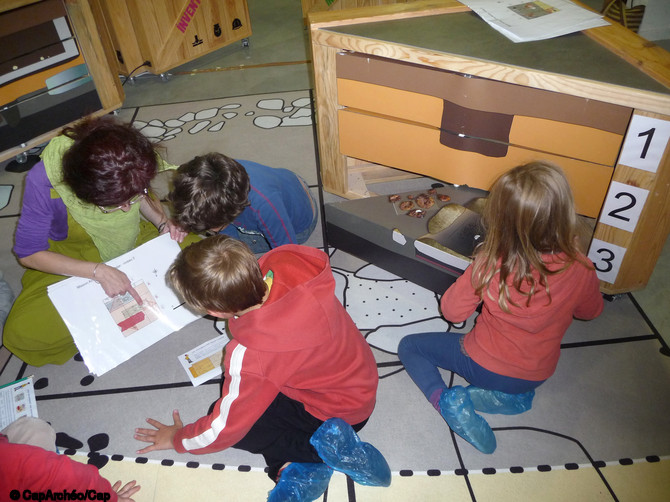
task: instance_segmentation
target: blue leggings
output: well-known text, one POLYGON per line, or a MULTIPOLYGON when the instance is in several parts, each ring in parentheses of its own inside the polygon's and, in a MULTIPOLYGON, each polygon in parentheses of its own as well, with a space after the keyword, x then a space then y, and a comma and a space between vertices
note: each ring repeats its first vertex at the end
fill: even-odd
POLYGON ((492 372, 484 368, 472 360, 467 354, 461 344, 462 334, 446 332, 422 333, 407 336, 402 339, 398 348, 398 355, 407 372, 429 401, 438 389, 445 390, 447 386, 442 378, 438 368, 452 371, 458 374, 474 386, 489 390, 495 390, 510 394, 519 394, 529 392, 545 381, 532 381, 509 377, 492 372))

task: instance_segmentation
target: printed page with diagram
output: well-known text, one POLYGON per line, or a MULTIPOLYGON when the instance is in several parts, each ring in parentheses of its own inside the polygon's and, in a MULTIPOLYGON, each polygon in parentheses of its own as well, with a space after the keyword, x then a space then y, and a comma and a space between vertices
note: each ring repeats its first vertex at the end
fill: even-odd
POLYGON ((97 282, 86 278, 72 277, 48 287, 48 295, 66 324, 88 368, 93 374, 100 376, 173 332, 182 328, 199 317, 187 309, 165 281, 165 274, 180 251, 180 246, 166 233, 106 264, 124 271, 143 301, 140 306, 129 293, 111 298, 106 296, 103 289, 97 282))

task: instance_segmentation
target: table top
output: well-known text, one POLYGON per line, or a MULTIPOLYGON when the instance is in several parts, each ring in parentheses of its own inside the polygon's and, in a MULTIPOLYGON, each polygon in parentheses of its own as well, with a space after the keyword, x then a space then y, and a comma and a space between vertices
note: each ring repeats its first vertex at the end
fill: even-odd
POLYGON ((670 95, 670 89, 658 82, 581 32, 545 40, 515 43, 496 31, 472 11, 390 20, 323 28, 330 31, 450 54, 564 75, 670 95))

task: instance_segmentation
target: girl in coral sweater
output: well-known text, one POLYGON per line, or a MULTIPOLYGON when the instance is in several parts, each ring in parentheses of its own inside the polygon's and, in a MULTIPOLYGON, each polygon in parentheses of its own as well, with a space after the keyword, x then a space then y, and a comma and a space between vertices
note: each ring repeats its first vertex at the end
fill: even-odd
POLYGON ((560 354, 561 340, 574 317, 587 320, 597 317, 603 309, 603 302, 593 264, 580 250, 578 235, 579 222, 569 185, 561 169, 546 162, 533 162, 515 168, 502 175, 492 188, 482 218, 487 234, 484 242, 476 249, 473 263, 444 294, 440 302, 442 313, 447 320, 458 323, 469 318, 482 303, 482 309, 474 328, 465 335, 454 333, 422 333, 404 337, 399 346, 398 354, 411 378, 442 416, 453 431, 484 453, 492 453, 496 447, 495 437, 488 423, 477 412, 513 414, 524 412, 531 407, 535 389, 554 373, 560 354), (437 368, 452 370, 472 385, 447 387, 437 368))

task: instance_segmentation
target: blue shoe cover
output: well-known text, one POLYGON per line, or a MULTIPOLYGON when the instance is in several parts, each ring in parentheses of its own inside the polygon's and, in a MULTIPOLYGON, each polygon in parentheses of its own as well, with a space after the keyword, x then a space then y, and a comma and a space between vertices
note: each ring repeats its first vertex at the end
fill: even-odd
POLYGON ((331 418, 322 424, 312 436, 310 442, 324 462, 332 468, 347 475, 359 484, 370 486, 389 486, 391 482, 391 474, 390 469, 384 457, 375 447, 368 443, 362 442, 351 426, 343 420, 338 418, 331 418))
POLYGON ((326 490, 329 484, 333 470, 325 464, 321 463, 294 463, 289 464, 281 473, 279 481, 272 491, 269 492, 268 498, 268 502, 310 502, 319 498, 326 490))
POLYGON ((470 385, 466 389, 472 401, 475 410, 486 413, 512 415, 522 413, 531 409, 533 399, 535 394, 534 390, 525 393, 517 394, 510 394, 499 391, 483 389, 470 385))
POLYGON ((441 415, 453 431, 471 444, 480 451, 488 454, 494 452, 497 445, 494 433, 485 419, 476 413, 472 402, 467 391, 461 386, 455 386, 442 392, 439 403, 441 415))

